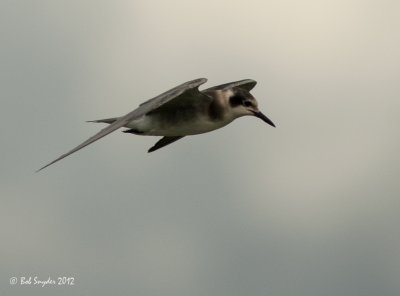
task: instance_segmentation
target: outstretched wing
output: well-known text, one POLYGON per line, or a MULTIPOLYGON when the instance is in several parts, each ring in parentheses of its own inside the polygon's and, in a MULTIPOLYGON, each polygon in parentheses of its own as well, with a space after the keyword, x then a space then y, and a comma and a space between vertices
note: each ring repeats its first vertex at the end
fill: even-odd
POLYGON ((158 96, 143 103, 136 109, 125 115, 121 117, 105 128, 79 145, 68 152, 62 155, 48 164, 37 170, 37 172, 45 168, 66 157, 75 152, 96 141, 114 131, 122 127, 131 121, 149 112, 158 108, 164 104, 172 100, 188 93, 195 92, 199 92, 197 88, 208 80, 204 78, 199 79, 193 80, 182 84, 168 91, 163 93, 158 96))
POLYGON ((243 89, 249 91, 254 88, 257 83, 255 80, 249 79, 245 79, 240 81, 232 82, 228 83, 212 87, 205 90, 203 91, 223 90, 229 89, 235 87, 243 89))

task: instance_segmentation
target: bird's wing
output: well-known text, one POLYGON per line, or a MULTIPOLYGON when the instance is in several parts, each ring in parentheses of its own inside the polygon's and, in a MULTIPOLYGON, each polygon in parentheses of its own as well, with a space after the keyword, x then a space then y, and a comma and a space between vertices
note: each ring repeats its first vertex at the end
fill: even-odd
POLYGON ((91 137, 79 145, 68 152, 62 155, 48 164, 37 170, 37 172, 45 168, 66 157, 75 152, 96 141, 121 127, 125 125, 134 119, 146 114, 151 111, 154 110, 172 100, 179 97, 186 97, 185 94, 193 92, 199 93, 198 88, 200 85, 205 83, 208 79, 202 78, 194 80, 182 84, 168 91, 161 94, 154 98, 149 100, 142 104, 136 109, 125 115, 119 118, 114 122, 91 137))
POLYGON ((205 90, 204 91, 204 92, 208 91, 219 90, 224 90, 229 89, 235 87, 243 89, 249 91, 254 88, 257 83, 255 80, 249 79, 239 80, 241 81, 232 82, 228 83, 212 87, 205 90))
POLYGON ((170 90, 163 93, 156 97, 142 103, 139 106, 146 109, 146 111, 144 114, 157 108, 173 99, 177 99, 178 97, 190 95, 199 93, 198 87, 203 84, 207 82, 207 78, 200 78, 182 84, 170 90))
POLYGON ((184 137, 185 136, 174 136, 172 137, 164 137, 160 139, 160 140, 156 142, 154 146, 151 147, 148 151, 149 153, 157 150, 178 140, 184 137))

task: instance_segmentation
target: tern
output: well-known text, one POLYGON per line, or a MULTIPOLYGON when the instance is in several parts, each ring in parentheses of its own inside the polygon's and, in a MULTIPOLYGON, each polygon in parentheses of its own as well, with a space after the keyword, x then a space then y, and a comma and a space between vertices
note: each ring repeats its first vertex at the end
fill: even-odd
POLYGON ((122 132, 138 135, 161 136, 163 137, 147 151, 152 152, 172 143, 186 136, 209 132, 220 128, 230 123, 237 118, 244 116, 254 116, 261 119, 271 126, 275 127, 274 123, 258 109, 258 104, 256 100, 250 93, 257 82, 251 79, 247 79, 216 86, 200 91, 199 86, 207 82, 207 78, 199 78, 182 84, 163 93, 139 105, 139 107, 124 116, 90 121, 97 123, 105 123, 109 125, 76 147, 41 168, 37 172, 53 164, 116 130, 122 127, 128 128, 122 132))

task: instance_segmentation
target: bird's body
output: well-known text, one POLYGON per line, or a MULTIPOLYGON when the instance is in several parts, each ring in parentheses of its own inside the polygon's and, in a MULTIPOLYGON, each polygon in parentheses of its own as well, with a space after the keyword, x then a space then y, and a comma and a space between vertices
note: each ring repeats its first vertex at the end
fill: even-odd
POLYGON ((207 116, 192 116, 191 112, 179 112, 173 117, 166 119, 161 116, 153 115, 145 115, 138 119, 129 122, 125 127, 130 128, 131 130, 138 131, 135 133, 139 135, 160 136, 183 136, 194 135, 209 132, 226 125, 225 121, 213 121, 207 116))
MULTIPOLYGON (((155 112, 150 112, 150 114, 145 114, 140 117, 126 123, 123 127, 129 128, 129 132, 137 135, 160 136, 183 136, 194 135, 209 132, 222 127, 228 124, 235 119, 235 114, 232 113, 228 107, 229 102, 229 98, 233 93, 229 90, 225 91, 213 91, 205 93, 211 99, 199 98, 197 104, 184 105, 177 108, 172 108, 166 112, 166 110, 155 112)), ((120 118, 109 118, 111 119, 97 120, 92 122, 112 123, 120 118)))
POLYGON ((124 116, 90 121, 110 124, 108 126, 81 144, 40 169, 40 170, 77 151, 121 127, 129 128, 123 132, 139 135, 164 136, 148 152, 154 151, 180 139, 185 136, 209 132, 224 126, 241 116, 252 115, 260 118, 269 124, 275 126, 267 117, 258 110, 257 102, 249 92, 257 83, 253 80, 248 79, 217 86, 202 91, 198 90, 199 85, 206 83, 206 79, 202 78, 187 82, 143 103, 136 109, 124 116))

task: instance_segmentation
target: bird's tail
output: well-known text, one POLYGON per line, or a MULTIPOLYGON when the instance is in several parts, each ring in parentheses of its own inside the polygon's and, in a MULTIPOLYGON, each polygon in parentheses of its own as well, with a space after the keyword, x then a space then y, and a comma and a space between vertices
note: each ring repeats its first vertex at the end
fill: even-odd
POLYGON ((109 118, 105 119, 101 119, 97 120, 86 121, 88 122, 101 123, 105 123, 110 124, 116 121, 119 118, 109 118))

